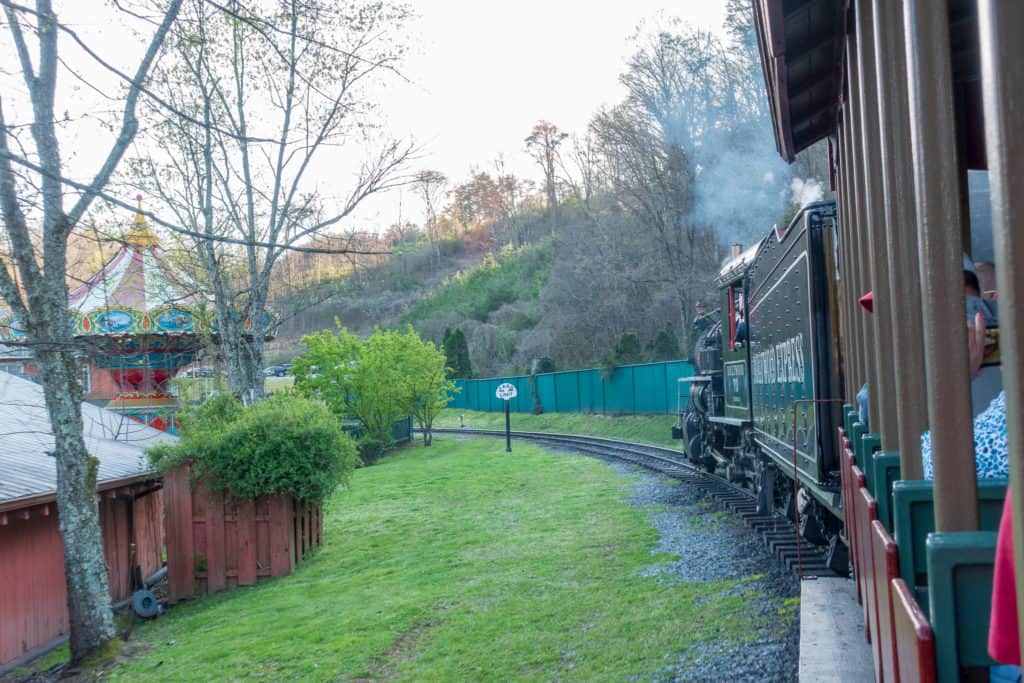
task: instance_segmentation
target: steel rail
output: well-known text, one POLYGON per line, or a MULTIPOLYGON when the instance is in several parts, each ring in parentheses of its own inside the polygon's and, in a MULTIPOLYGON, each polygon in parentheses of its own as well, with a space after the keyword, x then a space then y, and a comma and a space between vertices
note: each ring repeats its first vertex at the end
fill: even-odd
MULTIPOLYGON (((565 447, 588 455, 632 463, 687 483, 722 507, 740 516, 746 525, 762 537, 770 553, 789 570, 806 576, 805 572, 818 576, 835 576, 825 561, 823 548, 814 545, 799 537, 799 530, 788 517, 779 512, 766 515, 758 514, 755 493, 684 459, 679 451, 667 448, 608 438, 555 433, 514 431, 510 434, 516 439, 565 447)), ((505 430, 491 430, 464 428, 433 428, 432 432, 440 434, 457 434, 482 437, 505 437, 505 430)))

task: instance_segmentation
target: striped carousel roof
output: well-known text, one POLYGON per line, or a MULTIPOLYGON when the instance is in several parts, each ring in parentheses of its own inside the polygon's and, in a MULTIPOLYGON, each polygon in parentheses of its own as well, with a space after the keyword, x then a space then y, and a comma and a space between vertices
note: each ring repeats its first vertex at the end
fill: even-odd
POLYGON ((117 255, 99 272, 69 294, 69 310, 86 318, 92 313, 124 310, 140 314, 148 314, 160 310, 182 309, 189 310, 201 303, 202 297, 196 294, 197 288, 188 278, 176 272, 168 263, 153 232, 149 229, 146 219, 141 213, 141 196, 139 196, 140 213, 136 214, 131 229, 124 239, 124 243, 117 255))

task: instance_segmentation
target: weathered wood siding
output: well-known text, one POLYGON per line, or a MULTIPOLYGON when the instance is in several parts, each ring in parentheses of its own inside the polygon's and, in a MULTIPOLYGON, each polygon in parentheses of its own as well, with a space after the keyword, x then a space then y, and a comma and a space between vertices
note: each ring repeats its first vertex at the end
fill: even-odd
MULTIPOLYGON (((68 629, 67 598, 64 572, 62 543, 55 502, 4 513, 0 521, 0 666, 63 635, 68 629)), ((163 547, 162 532, 162 506, 159 491, 133 500, 130 490, 120 489, 119 492, 103 492, 100 499, 100 521, 112 600, 119 601, 132 594, 131 574, 136 558, 145 578, 160 568, 163 547), (131 532, 134 528, 136 536, 133 558, 131 532)))
POLYGON ((286 575, 314 548, 322 544, 322 510, 318 507, 300 504, 288 496, 267 496, 254 501, 227 500, 221 491, 212 490, 202 481, 193 482, 188 467, 180 467, 167 473, 164 484, 169 601, 173 603, 180 600, 253 584, 262 579, 286 575))

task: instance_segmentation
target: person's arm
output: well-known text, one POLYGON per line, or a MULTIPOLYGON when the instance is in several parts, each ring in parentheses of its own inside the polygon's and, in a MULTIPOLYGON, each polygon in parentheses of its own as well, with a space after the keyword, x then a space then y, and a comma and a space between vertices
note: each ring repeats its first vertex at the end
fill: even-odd
POLYGON ((970 368, 970 375, 972 379, 976 377, 980 374, 985 351, 985 347, 986 335, 985 334, 986 324, 984 315, 980 311, 975 314, 973 322, 968 322, 968 341, 970 368))

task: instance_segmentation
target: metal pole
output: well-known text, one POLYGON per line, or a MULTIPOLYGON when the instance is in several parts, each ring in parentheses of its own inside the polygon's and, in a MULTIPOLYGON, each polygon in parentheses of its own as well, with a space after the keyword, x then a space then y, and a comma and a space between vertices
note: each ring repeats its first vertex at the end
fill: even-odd
POLYGON ((856 260, 856 201, 854 189, 852 147, 852 111, 849 98, 844 105, 843 127, 844 163, 843 173, 844 189, 844 201, 847 219, 844 232, 845 242, 845 268, 842 274, 842 284, 846 297, 846 329, 849 340, 850 364, 851 371, 848 382, 853 403, 856 404, 856 395, 864 381, 863 359, 860 351, 863 339, 860 333, 860 314, 858 310, 858 280, 856 260))
POLYGON ((892 295, 889 300, 893 323, 891 348, 900 350, 895 368, 896 426, 902 479, 923 479, 920 451, 920 435, 927 427, 927 410, 922 398, 926 395, 920 283, 916 275, 919 271, 916 237, 916 223, 907 95, 904 85, 906 62, 903 28, 902 0, 873 2, 873 17, 876 39, 876 65, 879 90, 880 135, 888 257, 887 261, 892 295))
POLYGON ((511 451, 510 420, 510 400, 505 398, 505 406, 506 440, 506 452, 510 453, 511 451))
MULTIPOLYGON (((1013 520, 1017 594, 1024 597, 1024 500, 1024 377, 1024 299, 1024 270, 1018 266, 1024 262, 1024 138, 1018 117, 1024 106, 1024 45, 1017 30, 1024 24, 1024 5, 1017 0, 978 0, 986 149, 989 168, 1001 330, 1000 341, 1006 399, 1010 473, 1010 487, 1013 492, 1013 520)), ((1024 619, 1024 600, 1017 599, 1018 618, 1024 619)), ((1024 631, 1020 631, 1021 643, 1024 652, 1024 631)))
POLYGON ((849 188, 849 157, 847 151, 848 125, 848 110, 844 103, 838 132, 839 150, 839 190, 840 224, 839 229, 840 278, 839 285, 841 309, 841 329, 843 342, 845 390, 850 403, 856 403, 855 397, 858 389, 857 379, 859 375, 855 350, 855 338, 853 333, 851 299, 852 294, 851 271, 851 202, 849 188))
POLYGON ((962 218, 959 197, 959 165, 956 158, 957 136, 953 103, 953 88, 948 6, 946 0, 905 0, 904 11, 908 86, 910 98, 910 121, 917 210, 928 410, 931 431, 936 531, 965 531, 978 529, 977 489, 962 270, 961 227, 962 218))
MULTIPOLYGON (((854 233, 853 245, 854 295, 857 299, 871 289, 869 262, 867 230, 866 224, 869 219, 866 210, 862 151, 864 136, 862 126, 860 88, 856 74, 858 47, 855 37, 850 36, 847 47, 847 72, 850 76, 849 82, 851 113, 851 129, 850 150, 852 191, 854 222, 852 226, 854 233)), ((869 390, 868 412, 870 427, 878 428, 878 403, 875 399, 878 392, 876 381, 873 329, 864 312, 855 308, 855 321, 858 343, 858 353, 861 372, 860 382, 868 384, 869 390)))
POLYGON ((860 98, 859 110, 863 134, 861 144, 865 215, 864 233, 867 241, 868 269, 872 285, 874 304, 873 314, 869 316, 873 329, 875 342, 873 350, 875 374, 868 379, 873 382, 869 398, 876 411, 877 420, 871 422, 871 431, 880 434, 882 449, 897 450, 896 407, 894 382, 896 354, 890 345, 892 336, 892 315, 887 251, 884 200, 882 181, 883 160, 880 154, 879 138, 883 136, 880 131, 877 86, 875 68, 875 36, 871 13, 873 0, 859 0, 856 7, 856 38, 858 45, 857 74, 860 98))

